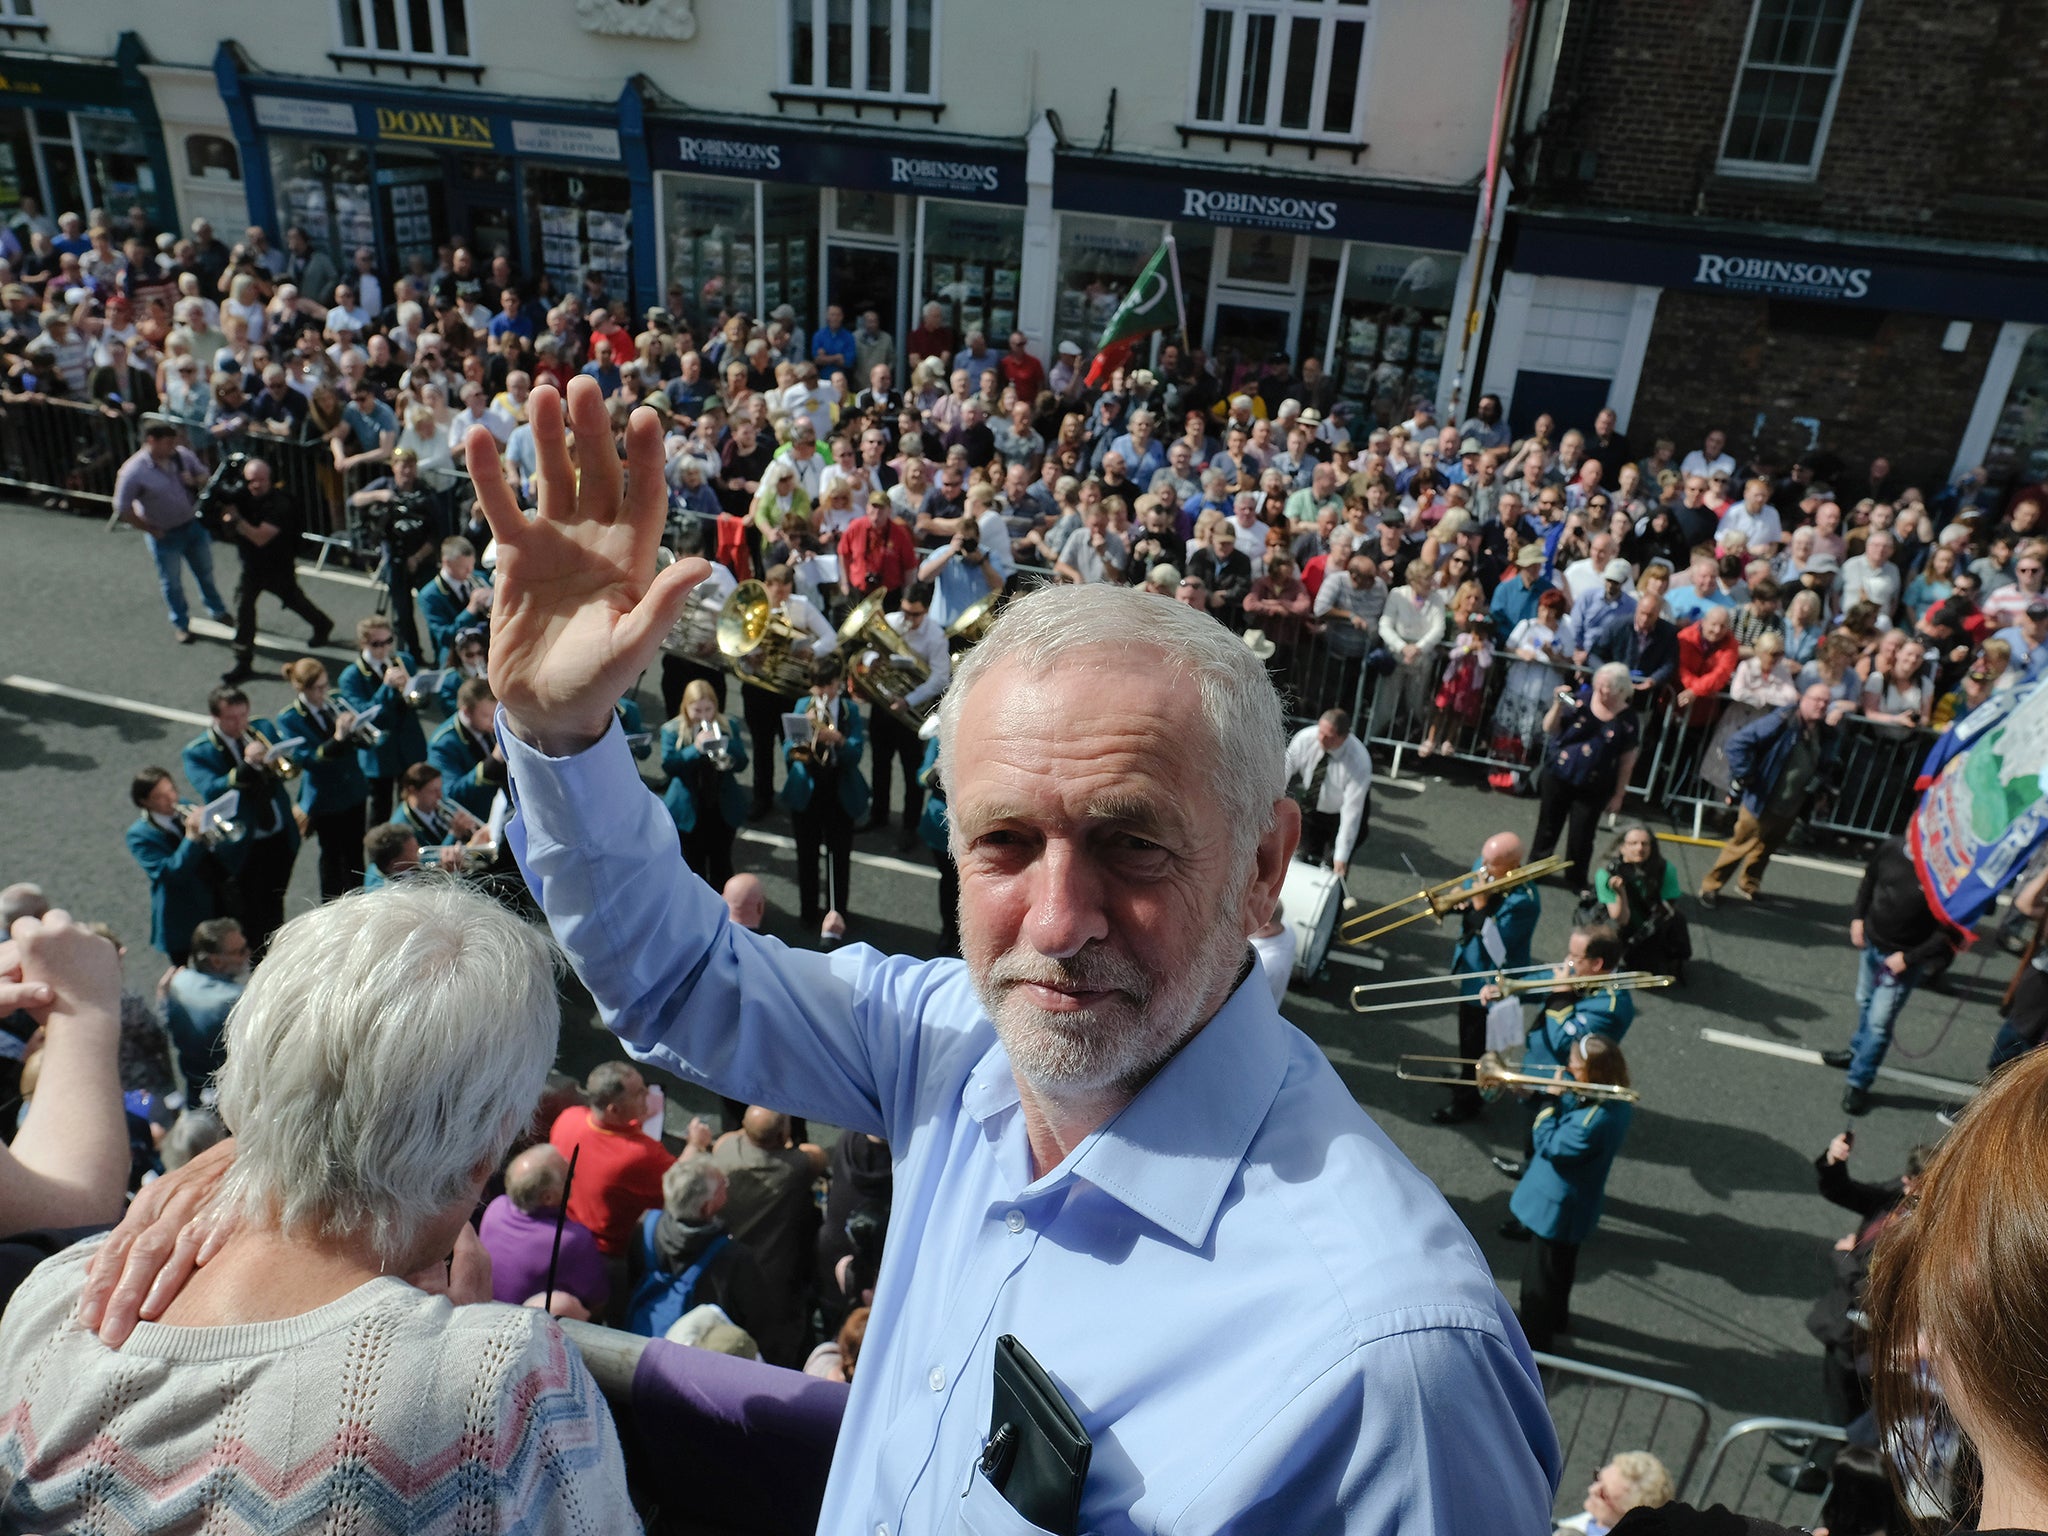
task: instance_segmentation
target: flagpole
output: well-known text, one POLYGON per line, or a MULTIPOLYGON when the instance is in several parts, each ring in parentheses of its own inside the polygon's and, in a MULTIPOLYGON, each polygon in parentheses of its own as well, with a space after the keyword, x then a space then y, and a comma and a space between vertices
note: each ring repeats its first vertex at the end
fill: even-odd
POLYGON ((1181 347, 1184 355, 1190 347, 1188 336, 1184 296, 1177 258, 1177 246, 1174 238, 1170 233, 1164 237, 1173 281, 1180 326, 1181 347))

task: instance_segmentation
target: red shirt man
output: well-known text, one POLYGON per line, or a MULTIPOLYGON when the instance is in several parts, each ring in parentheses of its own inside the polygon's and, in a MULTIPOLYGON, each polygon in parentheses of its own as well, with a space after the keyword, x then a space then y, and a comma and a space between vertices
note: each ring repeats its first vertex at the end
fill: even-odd
POLYGON ((563 1111, 551 1128, 549 1141, 564 1157, 577 1156, 567 1207, 569 1218, 594 1232, 599 1249, 609 1257, 626 1253, 639 1219, 648 1210, 662 1206, 662 1176, 674 1161, 660 1141, 644 1133, 639 1122, 648 1112, 647 1089, 641 1074, 628 1062, 606 1062, 593 1069, 585 1086, 590 1106, 572 1105, 563 1111))
POLYGON ((1046 375, 1043 365, 1028 352, 1026 339, 1022 332, 1013 332, 1009 339, 1009 348, 997 365, 1003 381, 1015 387, 1017 399, 1028 405, 1034 405, 1038 394, 1046 388, 1046 375))
POLYGON ((1685 712, 1686 725, 1701 726, 1712 720, 1716 696, 1725 691, 1739 662, 1739 647, 1734 638, 1729 609, 1707 608, 1696 622, 1678 632, 1679 657, 1678 671, 1681 690, 1675 702, 1685 712))
POLYGON ((917 567, 915 544, 906 525, 895 518, 893 507, 886 496, 878 494, 870 498, 869 512, 850 523, 840 537, 839 551, 848 592, 863 596, 878 587, 893 590, 901 588, 917 567))

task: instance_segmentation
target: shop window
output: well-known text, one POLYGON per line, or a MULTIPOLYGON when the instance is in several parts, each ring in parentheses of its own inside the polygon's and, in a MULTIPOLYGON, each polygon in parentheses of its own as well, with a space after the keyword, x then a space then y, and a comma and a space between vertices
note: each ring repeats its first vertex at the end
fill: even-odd
MULTIPOLYGON (((331 253, 375 243, 375 219, 368 151, 358 145, 273 136, 270 141, 271 166, 280 226, 304 228, 311 242, 331 253)), ((431 256, 434 234, 430 228, 421 240, 408 242, 412 248, 423 248, 431 256)), ((421 187, 421 207, 425 210, 425 187, 421 187)))
POLYGON ((1055 311, 1053 346, 1069 340, 1079 345, 1085 357, 1092 355, 1103 332, 1132 281, 1159 247, 1163 227, 1157 220, 1133 220, 1062 213, 1059 243, 1059 291, 1055 311))
POLYGON ((1823 150, 1859 8, 1859 0, 1756 0, 1742 67, 1738 73, 1722 147, 1720 169, 1731 174, 1807 178, 1815 174, 1823 150))
POLYGON ((659 176, 666 284, 682 290, 695 324, 729 311, 757 312, 755 300, 756 244, 755 182, 663 172, 659 176))
POLYGON ((184 144, 187 174, 192 179, 241 181, 239 153, 233 141, 217 135, 192 134, 186 137, 184 144))
POLYGON ((1316 140, 1356 141, 1363 133, 1364 73, 1367 65, 1371 10, 1364 0, 1266 0, 1258 5, 1205 5, 1196 33, 1190 112, 1193 125, 1216 131, 1316 140))
POLYGON ((947 325, 963 338, 970 331, 981 330, 995 350, 1001 351, 1015 326, 1023 240, 1023 210, 928 199, 923 204, 921 239, 922 260, 917 313, 927 301, 940 304, 947 325))
POLYGON ((1437 397, 1460 258, 1458 253, 1356 243, 1349 250, 1339 308, 1333 371, 1341 394, 1363 408, 1354 425, 1388 425, 1407 416, 1416 397, 1437 397))
POLYGON ((467 59, 471 53, 466 0, 337 0, 341 49, 343 54, 404 60, 467 59))
POLYGON ((0 0, 0 23, 9 22, 33 22, 37 20, 36 0, 0 0))
POLYGON ((935 95, 934 62, 937 0, 784 0, 787 9, 785 83, 790 90, 807 94, 883 100, 924 99, 935 95))
POLYGON ((2026 342, 1983 461, 1991 484, 2001 486, 2029 485, 2048 480, 2048 327, 2036 329, 2026 342))
POLYGON ((579 166, 556 166, 528 162, 523 168, 529 239, 559 293, 581 293, 586 272, 598 270, 608 294, 623 299, 630 289, 631 200, 629 179, 621 175, 600 174, 579 166))

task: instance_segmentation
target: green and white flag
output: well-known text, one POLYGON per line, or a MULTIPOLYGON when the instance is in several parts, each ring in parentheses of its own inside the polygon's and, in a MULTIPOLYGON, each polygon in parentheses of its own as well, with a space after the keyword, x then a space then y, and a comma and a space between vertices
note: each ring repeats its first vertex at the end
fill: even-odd
POLYGON ((1129 357, 1136 340, 1155 331, 1175 327, 1185 330, 1185 315, 1177 264, 1177 253, 1172 236, 1167 237, 1131 284, 1105 328, 1086 379, 1091 387, 1097 386, 1129 357))

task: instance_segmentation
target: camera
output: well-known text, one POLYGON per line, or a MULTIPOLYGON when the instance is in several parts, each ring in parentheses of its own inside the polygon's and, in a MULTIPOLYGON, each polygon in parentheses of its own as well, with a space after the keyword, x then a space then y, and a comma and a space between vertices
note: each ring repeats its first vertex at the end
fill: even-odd
POLYGON ((218 541, 231 542, 229 516, 234 504, 246 491, 245 467, 248 455, 237 452, 224 456, 198 494, 195 505, 196 514, 210 536, 218 541))
POLYGON ((971 561, 978 561, 981 555, 979 533, 978 527, 971 523, 963 523, 960 533, 961 541, 961 556, 971 561))

